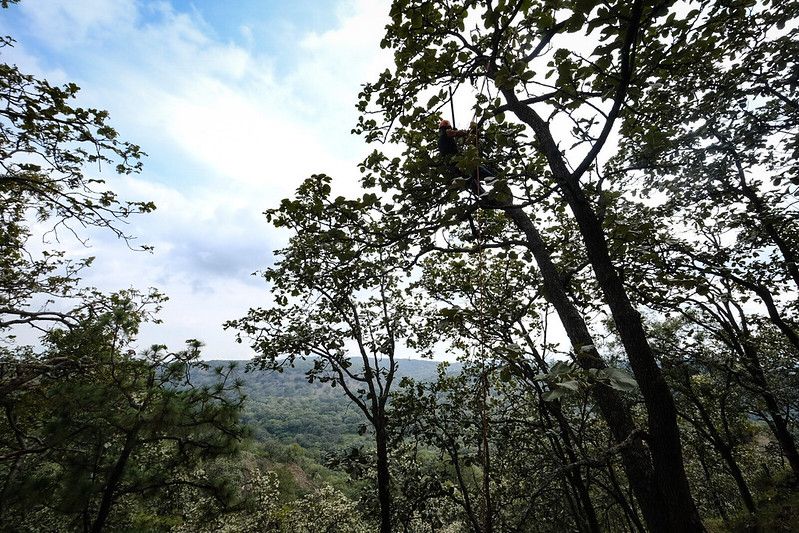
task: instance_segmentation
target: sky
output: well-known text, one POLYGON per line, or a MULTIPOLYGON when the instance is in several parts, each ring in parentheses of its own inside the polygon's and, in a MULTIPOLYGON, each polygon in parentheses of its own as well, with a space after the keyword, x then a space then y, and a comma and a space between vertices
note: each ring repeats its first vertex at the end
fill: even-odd
POLYGON ((137 237, 137 243, 155 246, 154 253, 134 252, 108 232, 89 233, 89 248, 66 242, 72 257, 96 256, 92 269, 84 276, 85 283, 105 290, 156 287, 170 298, 161 314, 163 324, 144 327, 137 342, 139 349, 158 342, 178 350, 189 337, 204 341, 206 358, 251 358, 247 344, 235 344, 232 332, 223 332, 222 322, 243 316, 250 307, 269 304, 266 282, 251 274, 272 264, 272 253, 287 237, 269 226, 261 213, 291 194, 303 179, 320 171, 333 176, 340 193, 356 190, 358 174, 357 165, 371 149, 350 133, 357 120, 355 105, 360 85, 373 79, 390 64, 390 54, 379 49, 389 3, 378 0, 192 0, 24 0, 0 13, 0 33, 16 38, 15 47, 2 49, 2 61, 17 64, 22 71, 57 83, 76 82, 81 88, 78 104, 110 111, 110 122, 122 139, 136 143, 147 153, 142 174, 120 177, 109 166, 98 172, 125 200, 154 200, 158 210, 131 220, 124 230, 137 237))

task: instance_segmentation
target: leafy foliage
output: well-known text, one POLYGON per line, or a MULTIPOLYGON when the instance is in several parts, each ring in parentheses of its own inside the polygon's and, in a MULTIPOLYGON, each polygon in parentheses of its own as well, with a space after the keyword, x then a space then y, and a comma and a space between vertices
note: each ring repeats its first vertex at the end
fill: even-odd
MULTIPOLYGON (((79 273, 92 259, 76 260, 66 259, 62 249, 50 245, 40 256, 31 251, 28 242, 34 230, 39 234, 50 225, 48 234, 57 241, 63 236, 75 237, 84 242, 81 230, 94 227, 104 229, 130 242, 133 238, 122 230, 121 223, 131 215, 149 212, 156 208, 152 202, 122 200, 88 169, 93 165, 110 164, 121 175, 140 171, 142 152, 137 145, 119 140, 117 132, 108 125, 108 113, 97 109, 77 107, 73 103, 80 88, 72 82, 60 87, 19 71, 16 66, 3 63, 0 67, 0 244, 0 279, 3 289, 0 293, 0 332, 6 332, 10 326, 31 325, 43 330, 49 325, 74 323, 67 312, 60 308, 50 309, 51 299, 63 299, 67 305, 74 298, 89 303, 98 295, 76 289, 79 273)), ((2 46, 12 46, 13 39, 6 37, 2 46)))
MULTIPOLYGON (((69 528, 87 527, 98 532, 111 523, 121 527, 133 518, 114 511, 118 505, 142 494, 155 494, 170 487, 183 484, 214 492, 217 488, 214 481, 195 477, 195 469, 203 461, 234 452, 245 433, 238 419, 243 399, 238 383, 228 381, 229 371, 217 370, 218 379, 210 386, 194 387, 191 375, 205 365, 199 361, 199 343, 193 340, 185 351, 172 353, 157 345, 139 357, 126 348, 142 317, 131 293, 114 296, 108 311, 71 330, 52 330, 47 337, 47 351, 33 363, 52 368, 57 360, 61 372, 41 375, 3 398, 2 474, 4 481, 4 529, 18 529, 40 521, 69 524, 69 528)), ((26 362, 16 362, 19 372, 24 373, 26 362)))
POLYGON ((49 223, 56 236, 85 227, 105 227, 125 239, 117 224, 153 204, 123 201, 87 172, 87 164, 116 164, 120 173, 139 171, 140 148, 117 140, 102 111, 73 107, 77 86, 54 87, 4 64, 0 70, 0 149, 1 330, 26 323, 46 332, 47 351, 12 345, 3 352, 0 520, 5 528, 134 529, 186 531, 328 531, 481 532, 556 530, 662 532, 785 526, 796 512, 799 321, 797 256, 797 2, 752 1, 706 2, 475 1, 393 0, 382 46, 394 53, 394 65, 362 88, 356 132, 372 143, 396 143, 400 150, 373 151, 360 165, 362 190, 352 199, 334 195, 334 180, 323 173, 306 179, 291 198, 266 211, 268 221, 292 233, 277 262, 262 273, 270 288, 270 303, 228 324, 258 352, 249 368, 275 372, 259 381, 226 367, 212 372, 198 361, 199 342, 176 354, 157 346, 138 356, 126 350, 139 324, 162 297, 127 291, 110 297, 78 288, 79 273, 91 260, 69 263, 56 248, 35 259, 25 247, 40 221, 49 223), (435 122, 454 96, 474 99, 475 130, 451 165, 433 154, 435 122), (400 379, 401 352, 427 356, 443 352, 460 360, 457 373, 442 368, 434 380, 400 379), (452 178, 480 165, 494 166, 500 182, 477 201, 452 178), (263 442, 240 454, 244 419, 263 442), (259 397, 247 406, 241 392, 245 381, 259 397), (55 299, 72 300, 66 313, 50 305, 55 299), (300 381, 308 390, 308 402, 295 397, 300 381), (553 338, 551 329, 560 325, 568 341, 553 338))

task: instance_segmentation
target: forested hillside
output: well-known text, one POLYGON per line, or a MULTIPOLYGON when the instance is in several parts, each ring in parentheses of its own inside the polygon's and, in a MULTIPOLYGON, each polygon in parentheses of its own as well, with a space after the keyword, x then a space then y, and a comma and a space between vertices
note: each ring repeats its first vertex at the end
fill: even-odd
MULTIPOLYGON (((261 303, 220 325, 254 355, 248 362, 204 361, 201 341, 190 338, 182 348, 139 345, 142 328, 158 318, 167 298, 155 289, 97 290, 81 280, 94 261, 64 243, 99 234, 120 239, 136 254, 151 250, 126 232, 128 222, 156 209, 149 199, 125 199, 114 191, 159 191, 117 182, 94 168, 113 168, 124 177, 143 172, 141 147, 121 139, 103 110, 78 106, 78 85, 50 83, 4 61, 0 69, 0 531, 72 531, 437 533, 799 531, 799 0, 743 0, 667 2, 566 0, 392 0, 380 45, 391 64, 352 96, 360 116, 352 131, 374 150, 346 176, 306 175, 289 199, 264 198, 265 217, 283 244, 263 266, 261 303)), ((334 42, 345 33, 333 33, 302 43, 334 42)), ((1 0, 2 16, 20 2, 1 0)), ((15 45, 12 37, 3 38, 0 53, 15 45)))
MULTIPOLYGON (((363 422, 362 416, 337 389, 322 383, 309 384, 306 373, 312 366, 311 361, 298 361, 294 367, 286 367, 283 372, 246 371, 246 361, 207 361, 211 368, 234 366, 231 377, 242 381, 242 392, 246 397, 241 418, 250 428, 256 441, 286 445, 294 443, 317 454, 342 449, 348 446, 361 446, 369 441, 357 433, 363 422)), ((406 359, 398 362, 398 376, 421 381, 430 381, 436 378, 438 362, 406 359)), ((195 383, 200 384, 212 383, 213 371, 196 375, 195 383)), ((460 365, 451 365, 449 372, 457 370, 460 365)))

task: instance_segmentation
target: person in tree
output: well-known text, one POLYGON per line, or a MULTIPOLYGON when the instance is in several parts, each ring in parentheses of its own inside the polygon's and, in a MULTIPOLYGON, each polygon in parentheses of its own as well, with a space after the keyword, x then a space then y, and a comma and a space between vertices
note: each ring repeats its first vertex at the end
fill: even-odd
POLYGON ((460 151, 456 138, 461 137, 469 137, 476 138, 476 124, 472 121, 469 130, 462 130, 454 129, 448 120, 442 119, 439 124, 438 151, 448 171, 449 175, 453 177, 453 183, 457 181, 463 181, 469 185, 469 190, 480 199, 489 193, 482 187, 481 180, 487 185, 491 185, 497 178, 486 166, 479 165, 466 173, 457 166, 455 159, 460 153, 460 151))

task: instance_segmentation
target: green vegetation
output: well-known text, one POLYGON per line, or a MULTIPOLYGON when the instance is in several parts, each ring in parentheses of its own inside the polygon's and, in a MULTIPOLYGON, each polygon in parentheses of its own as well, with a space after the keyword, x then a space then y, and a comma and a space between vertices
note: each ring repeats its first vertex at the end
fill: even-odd
POLYGON ((124 173, 139 171, 140 148, 117 140, 104 112, 70 107, 77 86, 56 87, 0 65, 0 220, 0 334, 0 528, 11 531, 320 531, 402 533, 789 531, 797 522, 799 378, 799 144, 799 2, 760 0, 677 3, 393 0, 382 46, 394 53, 395 64, 362 89, 357 132, 371 142, 401 145, 400 158, 374 151, 361 165, 361 192, 353 198, 335 197, 330 176, 313 175, 266 216, 291 237, 263 275, 269 286, 268 304, 226 324, 256 351, 249 373, 227 363, 204 364, 198 340, 177 353, 158 345, 137 354, 129 349, 142 322, 155 318, 161 295, 130 290, 108 295, 80 286, 79 274, 92 260, 70 261, 56 247, 36 256, 28 243, 35 221, 50 221, 56 231, 94 225, 127 238, 117 227, 126 217, 154 209, 150 202, 125 202, 83 173, 86 163, 108 162, 124 173), (500 183, 479 200, 459 189, 435 152, 435 124, 456 89, 471 89, 478 136, 453 163, 460 173, 487 158, 497 165, 500 183), (422 357, 445 352, 460 363, 449 367, 401 359, 405 352, 422 357), (18 327, 36 328, 43 334, 41 347, 23 346, 13 336, 18 327), (568 340, 552 339, 550 321, 558 318, 568 340))
MULTIPOLYGON (((306 374, 311 365, 299 363, 296 367, 288 369, 280 373, 256 372, 245 373, 243 367, 238 369, 235 376, 242 381, 247 400, 243 410, 243 421, 252 428, 253 435, 258 441, 285 445, 298 444, 303 448, 318 453, 364 445, 366 440, 358 433, 358 429, 363 423, 362 415, 346 402, 339 390, 322 383, 309 384, 306 374)), ((436 364, 429 361, 407 360, 398 362, 398 376, 426 380, 434 378, 436 364)), ((221 364, 211 361, 212 367, 221 364)))
MULTIPOLYGON (((144 507, 170 508, 169 488, 193 487, 226 497, 220 481, 204 475, 200 465, 235 454, 245 433, 239 414, 242 398, 237 384, 220 370, 211 387, 188 387, 193 372, 202 367, 196 342, 183 352, 167 353, 161 346, 137 357, 126 355, 126 346, 139 325, 140 315, 128 294, 111 297, 112 307, 95 318, 85 317, 78 326, 68 330, 54 329, 46 337, 46 351, 36 358, 39 364, 59 368, 39 375, 21 385, 4 398, 5 417, 1 421, 4 476, 2 526, 3 531, 59 530, 99 531, 137 527, 144 507), (138 503, 144 495, 145 505, 138 503)), ((20 370, 28 370, 24 362, 17 363, 20 370)))

